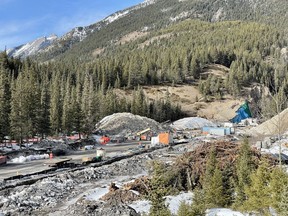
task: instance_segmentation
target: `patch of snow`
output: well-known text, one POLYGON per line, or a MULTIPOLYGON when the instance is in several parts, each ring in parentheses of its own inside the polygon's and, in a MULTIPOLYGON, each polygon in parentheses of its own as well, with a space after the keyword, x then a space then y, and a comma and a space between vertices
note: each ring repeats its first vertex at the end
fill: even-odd
POLYGON ((192 202, 193 193, 192 192, 189 192, 185 193, 180 193, 179 195, 175 196, 167 196, 165 202, 165 203, 169 205, 170 206, 168 206, 172 214, 177 214, 179 207, 182 201, 184 201, 188 204, 191 204, 192 202))
POLYGON ((42 155, 31 155, 24 157, 26 156, 21 156, 17 158, 12 159, 12 161, 10 162, 15 163, 22 163, 31 161, 36 160, 38 160, 49 159, 49 155, 48 154, 44 154, 42 155))
POLYGON ((186 11, 183 12, 178 15, 179 16, 174 17, 170 17, 170 20, 174 22, 180 19, 188 17, 190 14, 190 12, 186 12, 188 11, 184 12, 186 11))
POLYGON ((222 16, 223 12, 223 8, 222 7, 218 9, 218 10, 213 16, 211 20, 212 22, 216 22, 219 21, 221 16, 222 16))
MULTIPOLYGON (((193 193, 192 192, 188 192, 186 193, 180 193, 179 195, 173 196, 166 196, 165 199, 165 204, 169 206, 168 207, 172 214, 177 214, 179 207, 181 202, 184 201, 188 204, 191 204, 192 202, 193 193)), ((138 213, 149 213, 149 212, 151 205, 149 201, 147 200, 139 200, 141 201, 136 201, 129 205, 132 208, 138 213)))
POLYGON ((109 192, 109 190, 106 186, 105 188, 97 188, 91 193, 87 195, 86 194, 86 199, 92 201, 97 201, 102 197, 109 192))
POLYGON ((212 209, 208 209, 206 212, 206 216, 245 216, 245 215, 239 212, 233 211, 231 209, 219 208, 214 208, 212 209))
POLYGON ((141 200, 139 201, 135 201, 131 204, 129 206, 134 209, 137 213, 149 213, 149 212, 151 205, 149 201, 147 200, 141 200))
POLYGON ((129 13, 131 11, 127 10, 123 12, 118 12, 112 15, 107 17, 107 18, 104 19, 105 22, 110 23, 111 23, 122 17, 123 17, 129 13))
POLYGON ((57 36, 53 34, 54 35, 52 35, 48 37, 41 37, 33 41, 15 48, 11 49, 8 50, 7 53, 9 56, 18 57, 25 57, 36 54, 39 50, 43 50, 44 49, 53 43, 57 38, 57 36))

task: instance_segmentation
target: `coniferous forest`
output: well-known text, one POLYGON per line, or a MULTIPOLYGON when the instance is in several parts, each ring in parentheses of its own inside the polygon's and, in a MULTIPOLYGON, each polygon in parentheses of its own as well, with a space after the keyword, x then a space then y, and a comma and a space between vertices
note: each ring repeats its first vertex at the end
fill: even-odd
POLYGON ((150 117, 158 121, 174 120, 185 115, 177 104, 171 104, 168 94, 165 100, 149 101, 144 95, 141 85, 178 84, 198 81, 200 92, 205 96, 220 96, 227 94, 237 97, 241 95, 241 89, 253 83, 259 83, 266 86, 278 94, 285 94, 287 90, 287 65, 281 56, 281 49, 287 45, 283 33, 275 28, 267 25, 250 22, 230 21, 215 23, 211 23, 195 20, 187 20, 154 32, 135 41, 121 45, 111 45, 97 56, 81 59, 76 55, 68 55, 64 58, 56 61, 40 62, 29 59, 23 60, 8 58, 5 52, 1 53, 0 78, 1 100, 0 110, 1 120, 1 139, 8 135, 18 140, 37 135, 42 137, 51 134, 63 133, 68 134, 74 131, 82 132, 88 134, 92 132, 94 124, 105 116, 117 112, 130 112, 150 117), (202 79, 201 73, 204 66, 216 63, 231 68, 226 79, 210 76, 206 79, 202 79), (131 101, 118 97, 112 90, 116 88, 135 90, 131 101))

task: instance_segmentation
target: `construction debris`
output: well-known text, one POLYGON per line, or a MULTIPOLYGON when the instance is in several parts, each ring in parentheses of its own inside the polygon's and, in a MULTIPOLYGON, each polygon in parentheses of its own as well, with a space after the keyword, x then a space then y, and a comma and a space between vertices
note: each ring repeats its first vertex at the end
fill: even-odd
MULTIPOLYGON (((212 150, 215 149, 216 155, 220 168, 223 170, 225 167, 233 165, 236 161, 238 154, 239 156, 240 145, 232 142, 220 141, 209 143, 204 143, 201 145, 199 145, 192 151, 184 153, 182 156, 178 157, 175 164, 174 163, 175 170, 178 169, 180 173, 184 173, 188 175, 189 173, 189 180, 190 180, 189 184, 192 186, 198 184, 201 176, 204 175, 207 161, 212 150)), ((261 157, 261 152, 255 149, 252 149, 252 159, 257 165, 261 157)), ((276 161, 267 155, 265 156, 270 160, 271 164, 276 164, 276 161)))

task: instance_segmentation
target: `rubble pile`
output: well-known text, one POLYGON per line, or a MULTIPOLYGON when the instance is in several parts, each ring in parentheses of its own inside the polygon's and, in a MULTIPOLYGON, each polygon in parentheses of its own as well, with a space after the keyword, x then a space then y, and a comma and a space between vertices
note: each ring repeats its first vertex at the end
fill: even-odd
POLYGON ((8 195, 5 196, 5 191, 1 191, 0 196, 0 206, 2 211, 8 210, 8 212, 16 215, 21 212, 30 213, 34 210, 41 208, 45 209, 46 208, 52 208, 56 206, 58 202, 68 195, 75 185, 75 182, 71 179, 66 175, 60 175, 56 177, 58 178, 53 177, 44 179, 33 184, 28 186, 22 186, 10 190, 8 195))
MULTIPOLYGON (((82 170, 74 171, 68 171, 53 177, 48 177, 33 184, 6 189, 0 191, 0 206, 1 212, 13 215, 28 215, 34 212, 48 211, 48 212, 60 203, 64 203, 73 198, 82 191, 84 186, 86 183, 90 184, 97 183, 98 180, 103 179, 112 179, 119 176, 128 176, 142 174, 146 169, 146 163, 147 159, 146 154, 139 155, 113 163, 113 164, 95 168, 91 167, 82 170)), ((116 206, 115 209, 107 207, 106 212, 102 212, 102 209, 98 209, 94 212, 99 212, 100 215, 118 215, 110 212, 116 210, 116 206)), ((117 211, 124 212, 130 212, 129 214, 117 214, 119 215, 135 215, 131 211, 131 209, 124 205, 122 211, 120 207, 117 211)), ((90 206, 86 205, 87 209, 82 211, 88 211, 90 206)), ((80 215, 87 215, 82 212, 80 215)))
POLYGON ((66 151, 72 150, 70 146, 63 141, 44 140, 41 141, 36 144, 32 144, 34 145, 32 147, 37 149, 40 148, 38 149, 44 148, 42 149, 50 148, 55 150, 60 149, 66 151))
POLYGON ((92 216, 96 215, 107 216, 141 216, 134 209, 125 204, 117 203, 113 205, 107 204, 103 202, 97 202, 87 201, 83 200, 83 201, 73 205, 68 209, 71 211, 61 213, 62 216, 72 216, 87 215, 92 216))
POLYGON ((147 128, 151 128, 151 130, 156 132, 161 131, 167 130, 167 128, 165 128, 159 123, 154 120, 144 117, 137 115, 136 115, 129 113, 115 113, 115 114, 108 116, 107 116, 100 121, 100 122, 96 124, 96 131, 101 131, 102 134, 117 135, 125 136, 125 135, 129 134, 133 134, 138 132, 147 128))

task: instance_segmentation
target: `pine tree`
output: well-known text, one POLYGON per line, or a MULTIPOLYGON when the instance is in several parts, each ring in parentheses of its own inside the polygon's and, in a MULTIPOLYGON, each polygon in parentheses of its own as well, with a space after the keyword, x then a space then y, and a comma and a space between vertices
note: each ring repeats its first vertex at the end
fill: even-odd
POLYGON ((50 99, 49 82, 47 76, 44 81, 43 81, 41 93, 39 117, 39 133, 40 133, 42 138, 43 138, 50 133, 50 111, 49 113, 50 107, 50 99))
POLYGON ((272 206, 279 212, 280 212, 280 208, 279 206, 281 202, 283 194, 282 194, 285 189, 286 185, 288 185, 288 175, 280 168, 276 168, 272 171, 271 176, 271 180, 269 185, 271 190, 272 206))
POLYGON ((191 214, 191 206, 185 202, 183 200, 180 204, 177 214, 177 216, 190 216, 191 214))
POLYGON ((220 207, 224 207, 226 203, 226 196, 225 198, 224 193, 223 182, 222 173, 218 166, 215 149, 212 149, 209 155, 208 161, 207 161, 205 174, 203 178, 204 178, 203 186, 205 201, 205 205, 207 208, 220 207))
POLYGON ((61 127, 62 123, 61 124, 62 110, 61 96, 60 85, 60 78, 59 73, 55 73, 52 79, 51 92, 50 112, 50 117, 51 131, 53 134, 57 134, 61 131, 61 127))
POLYGON ((157 161, 156 160, 153 164, 153 169, 152 178, 149 185, 150 185, 150 190, 148 196, 149 201, 151 202, 151 206, 149 214, 151 216, 167 216, 171 215, 171 213, 167 206, 165 204, 165 200, 164 196, 167 195, 168 190, 169 192, 169 188, 166 184, 168 183, 165 180, 166 168, 165 170, 164 164, 157 161))
POLYGON ((22 93, 24 88, 23 86, 22 79, 23 74, 21 72, 17 80, 11 83, 12 88, 11 103, 11 113, 10 117, 11 133, 12 137, 21 143, 23 143, 23 139, 25 135, 26 117, 26 116, 23 110, 24 101, 24 97, 22 97, 22 93))
POLYGON ((65 92, 63 101, 62 116, 61 123, 62 121, 62 129, 65 134, 68 135, 72 132, 73 128, 73 120, 72 105, 71 100, 72 102, 71 89, 70 79, 69 76, 66 82, 65 92))
POLYGON ((10 78, 8 72, 8 71, 5 67, 5 59, 1 59, 0 62, 4 62, 0 65, 0 142, 4 141, 4 137, 9 135, 10 131, 10 121, 9 119, 11 106, 10 105, 11 94, 10 87, 10 78))
POLYGON ((247 138, 245 138, 241 145, 239 155, 236 161, 236 178, 234 182, 235 192, 235 201, 234 206, 235 208, 239 208, 244 204, 242 203, 246 200, 245 187, 249 186, 251 181, 250 178, 253 169, 252 154, 251 148, 250 146, 247 138))
POLYGON ((288 211, 288 198, 287 200, 288 194, 288 184, 284 185, 282 186, 284 186, 282 191, 281 192, 280 201, 279 199, 278 208, 278 212, 280 216, 286 216, 288 211))
POLYGON ((261 165, 257 168, 256 172, 251 174, 251 185, 245 187, 245 193, 247 197, 247 200, 243 203, 243 208, 248 211, 256 211, 260 214, 266 214, 269 210, 269 208, 272 202, 271 197, 271 191, 269 185, 270 179, 270 175, 267 161, 263 160, 260 164, 261 165))
POLYGON ((206 207, 205 204, 205 200, 204 191, 197 187, 197 188, 194 189, 194 194, 191 209, 191 216, 204 216, 205 214, 206 207))

